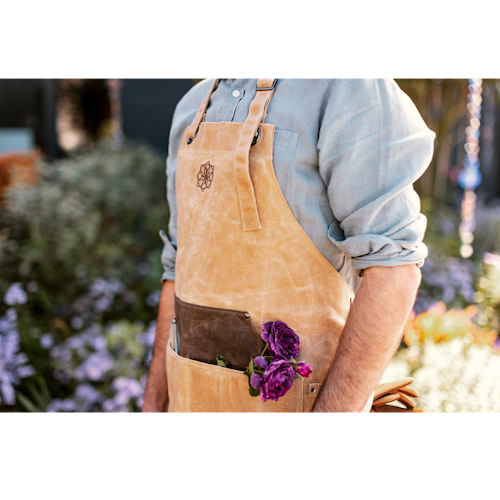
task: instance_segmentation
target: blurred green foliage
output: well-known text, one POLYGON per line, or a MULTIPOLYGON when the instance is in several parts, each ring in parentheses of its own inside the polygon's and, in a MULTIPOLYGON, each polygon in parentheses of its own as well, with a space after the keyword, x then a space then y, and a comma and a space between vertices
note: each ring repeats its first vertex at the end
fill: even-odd
MULTIPOLYGON (((1 221, 0 260, 2 271, 0 278, 0 293, 5 292, 10 283, 17 281, 36 281, 40 290, 33 311, 38 321, 53 314, 69 320, 66 310, 73 299, 86 288, 91 281, 99 277, 106 278, 117 276, 127 285, 134 283, 134 293, 143 296, 158 288, 161 272, 160 256, 162 245, 158 233, 160 229, 167 229, 168 209, 165 194, 165 162, 145 146, 126 143, 120 151, 113 151, 108 143, 102 143, 60 162, 40 165, 41 178, 33 188, 20 190, 12 189, 8 192, 1 221), (143 275, 141 270, 148 269, 143 275)), ((119 315, 135 319, 150 319, 141 306, 135 305, 121 310, 119 315)))
POLYGON ((21 339, 21 349, 35 368, 36 375, 23 380, 18 389, 21 397, 13 410, 40 408, 51 397, 65 398, 72 390, 65 387, 53 377, 54 362, 40 343, 41 336, 48 333, 58 345, 93 323, 112 325, 119 321, 120 341, 115 338, 112 326, 105 332, 109 350, 119 357, 121 346, 133 355, 144 356, 143 348, 133 339, 139 324, 144 332, 146 325, 156 318, 162 268, 160 258, 163 245, 158 234, 161 229, 167 231, 169 213, 166 199, 165 160, 145 145, 126 141, 118 152, 113 150, 109 142, 103 142, 75 153, 63 160, 39 165, 40 177, 37 184, 27 189, 12 188, 7 191, 0 219, 0 318, 9 307, 2 299, 13 282, 21 283, 28 292, 28 303, 15 305, 19 318, 18 328, 21 339), (149 299, 156 292, 156 300, 149 299))
POLYGON ((500 256, 491 254, 486 256, 485 261, 481 265, 481 275, 477 282, 475 298, 479 308, 479 313, 477 319, 478 324, 494 330, 500 332, 500 256))

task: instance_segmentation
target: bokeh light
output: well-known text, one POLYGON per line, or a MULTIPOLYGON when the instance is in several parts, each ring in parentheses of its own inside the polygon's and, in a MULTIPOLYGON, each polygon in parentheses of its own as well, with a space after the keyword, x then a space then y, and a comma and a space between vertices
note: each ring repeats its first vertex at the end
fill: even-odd
POLYGON ((473 190, 477 188, 482 182, 482 178, 479 168, 479 133, 482 98, 482 79, 470 79, 468 88, 469 92, 467 108, 469 117, 469 123, 466 129, 466 139, 464 147, 466 153, 462 169, 458 176, 458 183, 464 190, 464 198, 462 202, 462 206, 461 217, 462 221, 459 230, 461 240, 460 255, 464 258, 470 258, 473 254, 473 248, 471 244, 474 240, 473 232, 475 225, 475 211, 476 196, 473 190))

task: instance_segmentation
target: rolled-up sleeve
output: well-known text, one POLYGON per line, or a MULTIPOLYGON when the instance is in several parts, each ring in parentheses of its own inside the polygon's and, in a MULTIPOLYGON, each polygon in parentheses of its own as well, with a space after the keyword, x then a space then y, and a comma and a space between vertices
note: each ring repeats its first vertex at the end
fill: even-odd
POLYGON ((426 125, 412 101, 398 86, 394 80, 337 80, 333 83, 326 106, 318 140, 318 152, 320 173, 326 185, 331 207, 336 221, 329 225, 328 237, 341 251, 351 257, 354 270, 375 266, 393 266, 413 263, 422 266, 428 250, 423 241, 427 220, 420 212, 420 200, 412 185, 424 173, 432 158, 435 134, 426 125))

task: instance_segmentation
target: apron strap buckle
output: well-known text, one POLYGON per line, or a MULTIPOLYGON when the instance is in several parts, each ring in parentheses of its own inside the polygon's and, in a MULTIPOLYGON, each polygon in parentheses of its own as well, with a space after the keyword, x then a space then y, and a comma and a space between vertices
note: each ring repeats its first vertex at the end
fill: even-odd
POLYGON ((278 79, 273 79, 271 84, 270 86, 267 82, 271 81, 271 79, 260 79, 257 83, 256 90, 259 91, 266 91, 273 90, 276 84, 278 79), (259 87, 259 84, 263 85, 267 85, 269 86, 265 86, 259 87))

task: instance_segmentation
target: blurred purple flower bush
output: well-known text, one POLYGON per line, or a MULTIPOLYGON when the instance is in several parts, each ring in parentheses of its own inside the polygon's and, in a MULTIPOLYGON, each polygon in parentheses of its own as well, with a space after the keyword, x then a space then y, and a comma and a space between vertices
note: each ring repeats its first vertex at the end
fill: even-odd
POLYGON ((7 191, 0 214, 0 404, 0 411, 140 411, 153 343, 162 269, 160 259, 162 245, 158 234, 160 229, 166 229, 169 215, 165 195, 165 161, 144 145, 125 142, 120 151, 114 151, 107 142, 99 144, 56 162, 39 165, 40 177, 37 184, 27 189, 14 188, 7 191))
POLYGON ((45 411, 134 411, 142 408, 147 368, 150 361, 155 335, 156 324, 153 320, 147 328, 142 322, 119 321, 103 327, 97 323, 93 323, 85 330, 72 336, 62 343, 51 348, 50 355, 54 363, 54 377, 64 385, 74 387, 73 395, 62 400, 58 398, 53 399, 45 411))
MULTIPOLYGON (((32 375, 36 372, 31 365, 27 364, 28 358, 26 354, 20 351, 20 336, 18 330, 18 320, 17 311, 13 308, 9 308, 3 316, 0 316, 0 403, 7 405, 13 405, 15 402, 15 395, 14 386, 20 383, 21 379, 32 375)), ((5 300, 11 298, 14 294, 11 289, 17 284, 16 282, 9 290, 11 294, 7 293, 5 300)))
POLYGON ((460 241, 458 230, 460 223, 460 210, 443 204, 437 205, 431 200, 422 200, 422 212, 427 216, 428 224, 424 241, 429 249, 429 255, 422 268, 422 281, 414 311, 418 314, 427 310, 434 304, 440 301, 445 302, 448 308, 456 308, 463 309, 469 305, 477 303, 477 294, 479 283, 485 283, 481 279, 486 271, 483 261, 484 254, 488 252, 500 253, 500 205, 496 203, 484 204, 479 198, 476 208, 476 228, 474 232, 474 253, 471 258, 467 259, 462 258, 459 253, 460 241))

